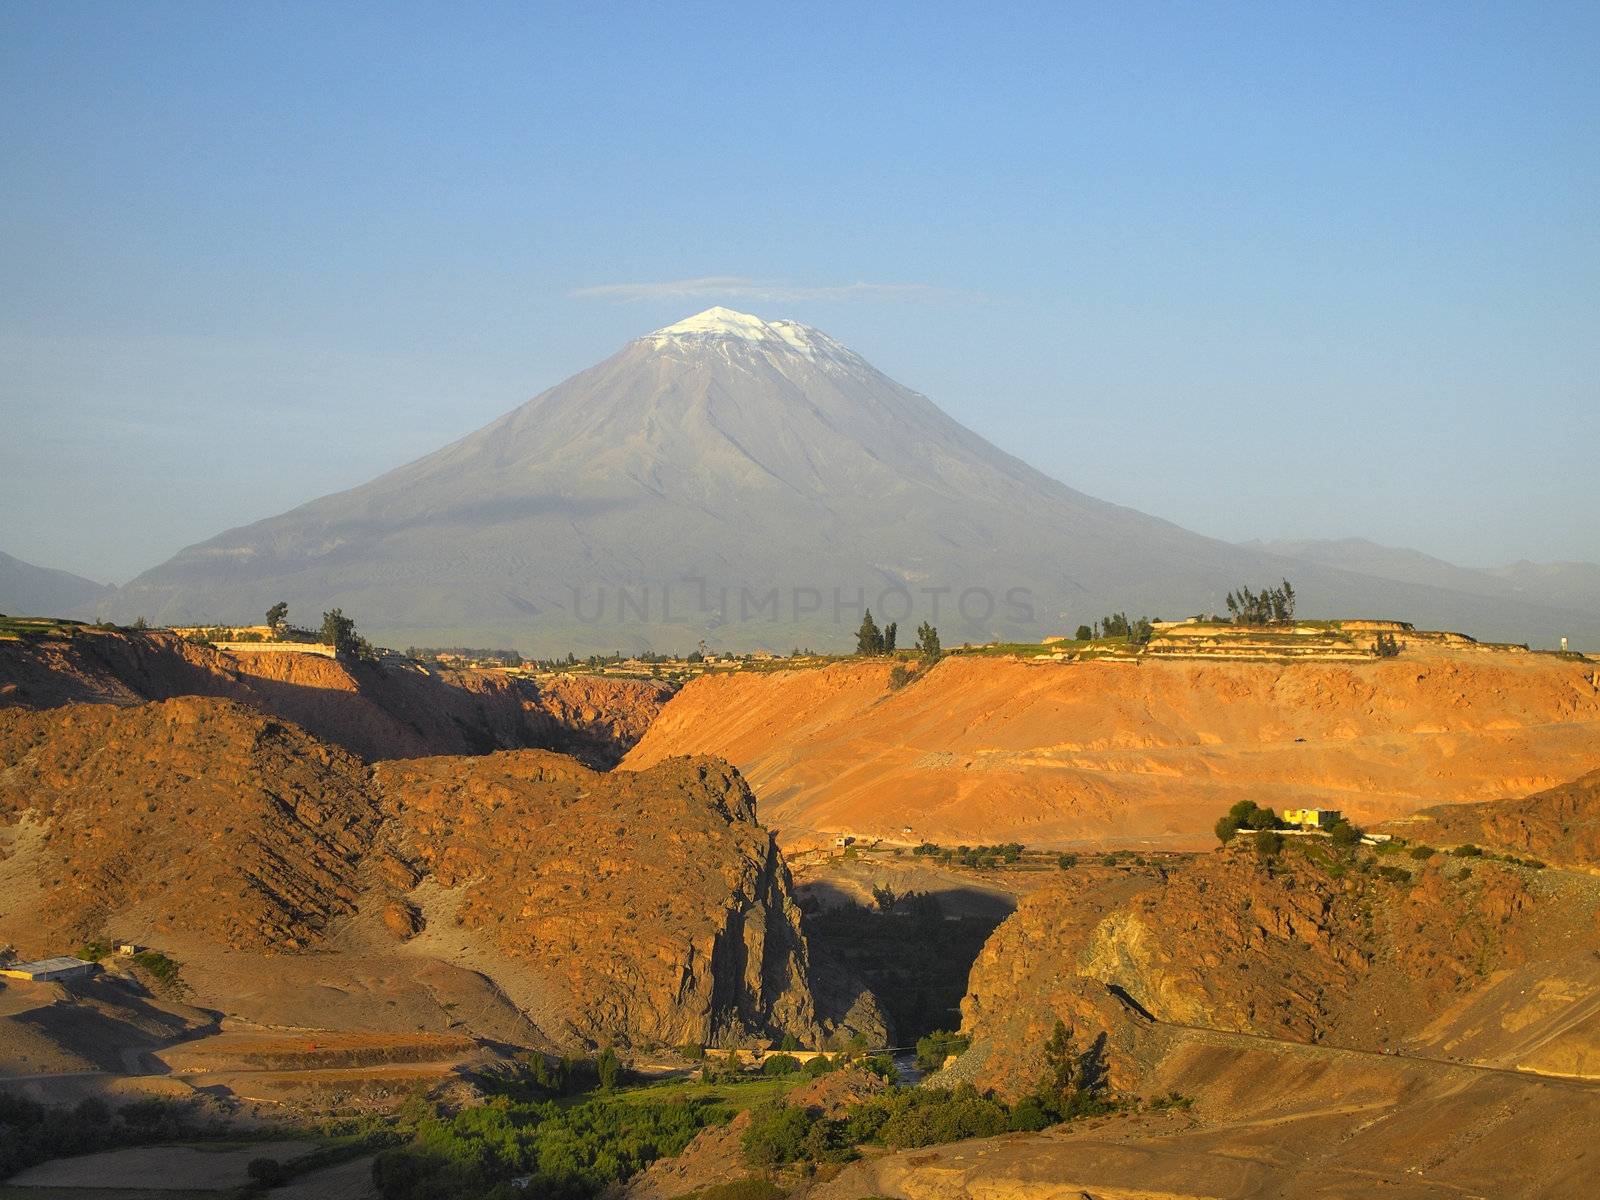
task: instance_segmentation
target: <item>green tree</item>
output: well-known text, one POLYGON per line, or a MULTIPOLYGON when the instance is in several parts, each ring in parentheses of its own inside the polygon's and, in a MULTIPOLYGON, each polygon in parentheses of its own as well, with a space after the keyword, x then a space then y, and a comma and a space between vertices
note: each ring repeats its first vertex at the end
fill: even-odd
POLYGON ((1075 634, 1075 640, 1082 641, 1088 641, 1093 639, 1094 633, 1093 629, 1088 624, 1080 624, 1075 634))
POLYGON ((273 632, 277 632, 286 620, 288 609, 287 603, 280 600, 272 605, 267 611, 265 615, 266 624, 273 632))
POLYGON ((606 1091, 614 1090, 620 1078, 622 1068, 619 1058, 611 1047, 607 1046, 602 1052, 597 1061, 596 1065, 600 1088, 606 1091))
POLYGON ((937 629, 924 620, 917 629, 917 650, 921 657, 930 662, 938 660, 942 655, 942 648, 937 629))
POLYGON ((1265 830, 1275 830, 1282 824, 1273 809, 1260 807, 1252 800, 1242 800, 1235 803, 1222 818, 1215 823, 1214 830, 1220 842, 1228 843, 1239 829, 1265 830))
POLYGON ((1045 1073, 1036 1091, 1039 1102, 1048 1111, 1060 1114, 1072 1107, 1085 1082, 1085 1060, 1077 1046, 1073 1032, 1059 1017, 1044 1048, 1045 1073))
POLYGON ((1340 818, 1329 830, 1330 838, 1335 845, 1346 848, 1354 846, 1360 842, 1363 835, 1361 830, 1346 819, 1340 818))
POLYGON ((867 609, 858 632, 858 643, 856 653, 860 655, 879 655, 883 653, 884 645, 883 634, 873 619, 870 609, 867 609))
POLYGON ((1274 830, 1264 830, 1256 834, 1254 848, 1257 855, 1263 858, 1272 858, 1281 852, 1285 845, 1285 839, 1282 834, 1274 830))
POLYGON ((332 646, 339 657, 357 657, 369 659, 373 657, 372 648, 368 642, 357 634, 354 621, 344 616, 341 609, 336 608, 324 613, 319 640, 323 644, 332 646))
POLYGON ((898 625, 894 622, 890 622, 883 628, 882 639, 883 652, 890 655, 895 651, 898 625))

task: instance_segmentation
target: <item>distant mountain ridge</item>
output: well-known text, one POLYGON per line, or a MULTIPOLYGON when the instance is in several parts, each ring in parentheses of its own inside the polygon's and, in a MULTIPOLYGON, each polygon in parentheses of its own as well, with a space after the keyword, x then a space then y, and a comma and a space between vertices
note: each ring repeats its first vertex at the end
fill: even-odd
POLYGON ((111 585, 101 584, 63 570, 41 567, 0 552, 0 613, 16 616, 29 615, 49 616, 62 614, 85 604, 91 604, 114 590, 111 585))
POLYGON ((1261 540, 1244 543, 1247 548, 1390 580, 1450 590, 1514 602, 1529 602, 1554 608, 1593 611, 1600 609, 1600 564, 1569 562, 1538 564, 1526 560, 1500 567, 1484 568, 1462 567, 1415 550, 1383 546, 1363 538, 1326 540, 1261 540))
MULTIPOLYGON (((1390 580, 1226 543, 1076 491, 1001 451, 818 329, 715 308, 649 334, 459 441, 365 484, 190 547, 120 590, 95 610, 123 621, 254 620, 278 598, 308 616, 337 605, 387 644, 507 645, 542 654, 692 646, 700 639, 731 649, 852 646, 863 603, 906 629, 931 618, 949 641, 1034 638, 1071 629, 1115 610, 1171 617, 1221 610, 1227 590, 1293 575, 1307 615, 1397 616, 1493 637, 1542 638, 1579 630, 1577 614, 1419 583, 1390 580)), ((1585 628, 1600 643, 1600 615, 1585 628)))

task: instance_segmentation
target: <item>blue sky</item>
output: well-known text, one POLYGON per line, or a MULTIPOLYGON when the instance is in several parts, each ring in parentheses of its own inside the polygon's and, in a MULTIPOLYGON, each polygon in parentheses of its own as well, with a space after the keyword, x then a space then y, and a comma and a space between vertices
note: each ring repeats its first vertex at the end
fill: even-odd
POLYGON ((716 303, 817 324, 1000 445, 1077 488, 1227 539, 1360 535, 1473 564, 1600 557, 1600 37, 1600 5, 1224 5, 123 5, 11 3, 0 10, 0 550, 119 583, 192 542, 364 479, 458 437, 644 332, 716 303))

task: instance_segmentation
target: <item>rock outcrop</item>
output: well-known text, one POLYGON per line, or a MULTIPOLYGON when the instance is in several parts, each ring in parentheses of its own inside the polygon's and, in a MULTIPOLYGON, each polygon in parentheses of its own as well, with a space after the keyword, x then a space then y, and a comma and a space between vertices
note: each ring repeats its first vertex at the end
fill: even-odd
POLYGON ((1115 1082, 1137 1089, 1153 1059, 1152 1032, 1162 1027, 1204 1028, 1304 1044, 1331 1044, 1376 1051, 1403 1046, 1449 1006, 1503 972, 1600 948, 1600 897, 1578 880, 1493 861, 1358 854, 1342 863, 1322 846, 1291 847, 1268 861, 1245 844, 1198 857, 1176 870, 1079 868, 1063 886, 1035 891, 997 930, 974 965, 962 1014, 976 1051, 964 1070, 981 1082, 1011 1092, 1025 1090, 1040 1074, 1042 1047, 1057 1018, 1066 1022, 1086 1047, 1103 1035, 1115 1082))
POLYGON ((736 770, 716 760, 676 760, 642 773, 601 774, 557 753, 522 751, 368 765, 288 724, 229 700, 188 697, 157 703, 0 710, 0 936, 28 957, 62 953, 93 937, 126 938, 180 953, 208 1003, 227 1010, 231 993, 258 995, 305 973, 284 958, 318 963, 332 999, 372 991, 370 981, 400 974, 422 977, 435 963, 476 972, 524 1011, 552 1045, 717 1043, 795 1035, 809 1043, 838 1030, 835 1017, 816 1011, 809 958, 785 863, 736 770), (337 985, 340 962, 349 962, 350 986, 337 985))
POLYGON ((42 708, 85 702, 129 704, 188 695, 226 697, 287 720, 370 761, 441 754, 480 754, 502 749, 541 748, 572 754, 594 767, 612 767, 639 738, 673 691, 665 682, 572 675, 540 680, 498 672, 434 669, 389 659, 380 664, 344 661, 294 652, 232 654, 161 631, 142 632, 79 627, 66 637, 0 642, 0 706, 42 708))
POLYGON ((1388 823, 1384 828, 1409 838, 1445 846, 1470 843, 1517 855, 1584 870, 1600 872, 1600 770, 1523 799, 1434 807, 1388 823))
POLYGON ((567 997, 567 1034, 597 1043, 626 1030, 632 1040, 658 1044, 723 1044, 785 1031, 812 1042, 818 1034, 805 948, 787 869, 771 836, 756 820, 754 799, 736 771, 716 759, 671 760, 646 773, 598 774, 558 755, 516 751, 479 758, 438 758, 383 764, 375 772, 395 853, 418 874, 455 894, 454 921, 483 937, 509 962, 529 965, 567 997))

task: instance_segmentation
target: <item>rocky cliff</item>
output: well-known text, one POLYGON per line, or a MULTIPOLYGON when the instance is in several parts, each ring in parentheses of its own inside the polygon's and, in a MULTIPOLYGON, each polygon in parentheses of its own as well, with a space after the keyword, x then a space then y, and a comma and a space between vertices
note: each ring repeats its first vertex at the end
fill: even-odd
POLYGON ((1444 1011, 1504 973, 1586 956, 1600 945, 1600 896, 1584 879, 1483 859, 1332 853, 1324 843, 1293 845, 1269 860, 1242 844, 1198 857, 1180 868, 1080 868, 1061 886, 1035 892, 998 928, 973 967, 962 1018, 978 1049, 968 1068, 983 1082, 1010 1091, 1023 1090, 1038 1076, 1041 1047, 1058 1017, 1075 1030, 1084 1046, 1105 1033, 1114 1076, 1122 1086, 1138 1087, 1154 1060, 1153 1030, 1179 1025, 1304 1044, 1331 1044, 1374 1051, 1406 1045, 1444 1011))
POLYGON ((756 820, 754 800, 736 771, 716 759, 671 760, 644 774, 600 775, 556 755, 520 751, 475 759, 441 758, 383 764, 375 772, 395 851, 417 874, 453 894, 454 923, 486 939, 509 963, 529 966, 567 999, 566 1032, 595 1043, 624 1030, 636 1041, 669 1045, 729 1043, 776 1032, 816 1041, 819 1021, 808 983, 808 961, 787 869, 771 836, 756 820))
POLYGON ((837 1030, 837 1014, 819 1013, 787 868, 737 772, 713 760, 677 760, 631 775, 597 773, 564 756, 534 750, 386 763, 375 768, 289 724, 225 699, 187 697, 156 703, 0 711, 0 935, 28 956, 68 952, 85 939, 106 936, 147 943, 180 959, 196 1000, 228 1011, 243 1003, 257 1020, 304 1007, 305 996, 323 995, 323 1021, 339 1008, 357 1026, 415 1028, 383 978, 435 979, 423 988, 447 1014, 458 1007, 463 985, 439 974, 468 972, 486 981, 485 1006, 516 1005, 552 1045, 738 1040, 794 1034, 810 1042, 837 1030))
POLYGON ((236 655, 188 642, 171 633, 75 628, 69 636, 0 642, 0 705, 40 708, 79 702, 130 703, 188 695, 226 697, 287 720, 370 761, 440 754, 484 753, 498 749, 541 748, 572 754, 595 766, 610 767, 637 741, 673 690, 663 682, 576 676, 537 680, 499 672, 423 669, 413 664, 347 662, 312 655, 268 652, 236 655))

